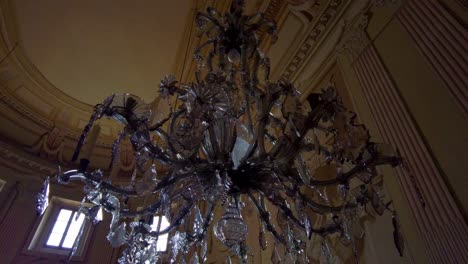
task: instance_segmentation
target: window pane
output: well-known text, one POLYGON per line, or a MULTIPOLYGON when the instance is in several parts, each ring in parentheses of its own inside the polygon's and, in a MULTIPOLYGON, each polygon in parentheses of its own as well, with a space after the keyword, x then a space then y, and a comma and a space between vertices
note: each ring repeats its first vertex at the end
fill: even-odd
MULTIPOLYGON (((168 234, 165 234, 158 237, 157 246, 157 251, 166 251, 167 247, 168 239, 168 234)), ((161 220, 160 229, 158 230, 163 230, 167 228, 170 225, 166 217, 164 216, 162 216, 161 220)), ((153 221, 151 228, 152 231, 156 231, 157 229, 159 218, 159 216, 154 216, 153 221)))
MULTIPOLYGON (((162 216, 160 227, 160 230, 162 230, 166 229, 169 225, 169 223, 166 217, 164 216, 162 216)), ((153 224, 151 226, 151 231, 156 231, 157 229, 159 218, 159 216, 154 216, 153 220, 153 224)))
POLYGON ((103 210, 101 206, 97 214, 96 219, 96 220, 101 221, 103 220, 103 210))
POLYGON ((166 251, 167 247, 168 238, 168 234, 164 234, 166 235, 162 235, 158 237, 157 246, 157 251, 166 251))
POLYGON ((46 245, 51 246, 59 246, 59 245, 64 233, 69 220, 72 214, 72 210, 61 209, 52 229, 52 230, 47 241, 46 245))
POLYGON ((61 209, 57 219, 59 221, 68 221, 72 213, 72 211, 70 210, 65 209, 61 209))
POLYGON ((60 243, 62 238, 63 234, 51 233, 47 242, 47 245, 50 246, 59 246, 60 243))
POLYGON ((80 214, 79 219, 75 219, 77 213, 75 212, 71 223, 62 246, 64 248, 72 248, 73 245, 76 239, 80 229, 83 224, 84 220, 84 214, 80 214))

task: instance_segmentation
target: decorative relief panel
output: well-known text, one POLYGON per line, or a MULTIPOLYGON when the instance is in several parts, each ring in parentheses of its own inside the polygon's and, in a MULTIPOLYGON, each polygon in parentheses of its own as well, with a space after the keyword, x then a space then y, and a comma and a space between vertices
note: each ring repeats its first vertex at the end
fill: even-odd
POLYGON ((286 64, 281 72, 280 78, 290 79, 297 69, 305 63, 305 59, 315 45, 326 29, 334 19, 337 15, 338 11, 342 9, 346 1, 344 0, 330 0, 327 4, 323 11, 317 19, 314 25, 309 29, 308 34, 300 46, 291 58, 286 64))
POLYGON ((64 162, 63 154, 64 140, 64 134, 63 130, 59 129, 58 127, 54 127, 51 131, 43 135, 38 142, 31 147, 31 149, 33 152, 45 157, 51 160, 58 160, 64 162))

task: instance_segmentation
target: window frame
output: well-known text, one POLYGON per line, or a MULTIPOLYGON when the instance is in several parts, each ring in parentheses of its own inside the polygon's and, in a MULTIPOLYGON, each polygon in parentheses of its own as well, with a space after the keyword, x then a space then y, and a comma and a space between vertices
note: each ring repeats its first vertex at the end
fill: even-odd
MULTIPOLYGON (((72 247, 68 248, 64 246, 65 241, 70 231, 70 228, 74 220, 74 219, 78 213, 78 210, 72 210, 64 208, 60 208, 58 211, 57 216, 55 217, 55 221, 51 221, 54 220, 54 219, 50 219, 52 226, 48 233, 47 237, 45 239, 45 247, 53 248, 57 249, 70 250, 72 249, 72 247), (71 214, 68 218, 66 226, 64 231, 61 236, 58 246, 50 245, 48 243, 52 234, 56 224, 57 224, 58 218, 63 210, 67 210, 71 212, 71 214)), ((81 229, 81 226, 86 224, 86 219, 83 219, 83 221, 79 228, 81 229)), ((82 213, 79 217, 84 216, 82 213)))
MULTIPOLYGON (((53 196, 51 199, 48 207, 43 216, 39 219, 39 223, 37 223, 27 249, 29 252, 33 252, 61 257, 70 255, 71 249, 47 245, 47 242, 60 212, 63 209, 69 210, 73 212, 77 212, 80 206, 80 202, 53 196)), ((90 238, 94 228, 90 222, 85 220, 83 223, 85 225, 82 236, 75 255, 73 259, 78 261, 83 260, 90 244, 90 238)), ((66 232, 62 238, 62 241, 66 235, 66 232)), ((87 203, 86 206, 90 206, 87 203)))

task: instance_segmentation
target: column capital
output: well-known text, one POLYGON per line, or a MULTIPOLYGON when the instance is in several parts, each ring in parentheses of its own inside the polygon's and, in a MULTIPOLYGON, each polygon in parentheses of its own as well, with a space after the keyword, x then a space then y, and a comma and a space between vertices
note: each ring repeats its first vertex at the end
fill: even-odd
POLYGON ((361 12, 358 16, 354 23, 353 23, 348 26, 345 25, 345 29, 340 41, 337 46, 337 53, 342 56, 349 56, 351 61, 354 61, 368 46, 371 42, 366 30, 369 23, 370 18, 370 14, 367 12, 361 12))

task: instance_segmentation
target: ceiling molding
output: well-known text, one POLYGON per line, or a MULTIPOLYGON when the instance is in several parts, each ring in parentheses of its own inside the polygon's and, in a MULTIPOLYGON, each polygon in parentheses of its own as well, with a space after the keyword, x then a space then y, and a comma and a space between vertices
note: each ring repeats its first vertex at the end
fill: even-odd
POLYGON ((309 27, 298 48, 290 54, 289 60, 281 65, 285 65, 275 73, 278 76, 283 79, 293 80, 295 75, 297 76, 298 71, 303 67, 304 67, 313 50, 317 47, 320 40, 324 38, 326 32, 333 26, 337 19, 341 14, 344 7, 350 3, 350 0, 331 0, 326 2, 326 7, 322 9, 321 14, 315 19, 313 24, 309 27))

